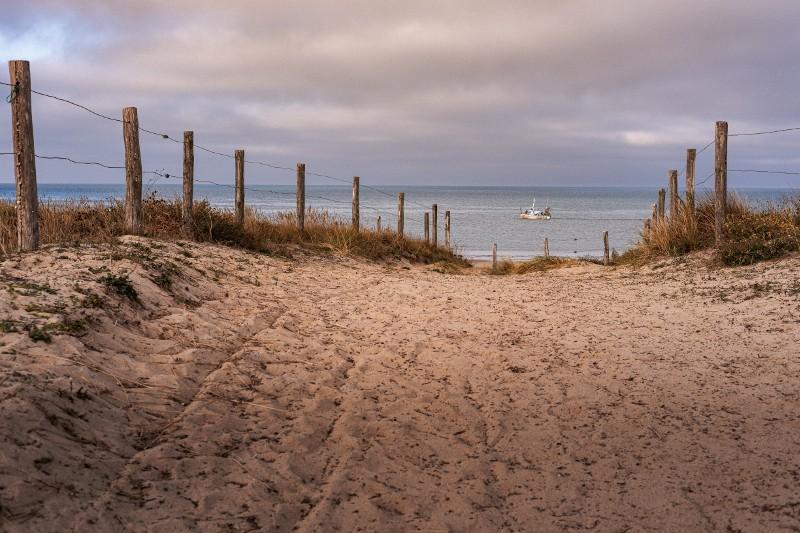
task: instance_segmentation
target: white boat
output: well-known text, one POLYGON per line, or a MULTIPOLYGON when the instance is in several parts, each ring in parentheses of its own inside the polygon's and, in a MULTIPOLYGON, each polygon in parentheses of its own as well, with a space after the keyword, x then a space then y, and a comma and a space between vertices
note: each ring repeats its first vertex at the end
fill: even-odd
POLYGON ((530 208, 523 211, 519 215, 521 219, 532 220, 551 220, 550 208, 546 207, 543 211, 535 209, 535 197, 530 208))

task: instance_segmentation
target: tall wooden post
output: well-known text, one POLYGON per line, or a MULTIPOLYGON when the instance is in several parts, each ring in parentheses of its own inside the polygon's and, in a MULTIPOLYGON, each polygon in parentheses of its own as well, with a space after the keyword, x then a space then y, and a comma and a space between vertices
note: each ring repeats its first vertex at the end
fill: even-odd
POLYGON ((38 196, 35 160, 32 108, 30 66, 28 61, 15 60, 9 62, 10 83, 12 87, 10 98, 12 122, 12 138, 14 154, 16 193, 17 244, 20 251, 39 249, 40 237, 38 210, 38 196))
POLYGON ((549 258, 549 242, 547 236, 544 240, 544 255, 545 259, 549 258))
POLYGON ((446 209, 445 213, 444 224, 444 228, 445 236, 444 234, 445 242, 445 248, 449 250, 451 246, 451 218, 450 211, 446 209))
POLYGON ((376 223, 376 226, 377 232, 381 232, 382 231, 381 224, 381 217, 382 216, 378 215, 376 223))
POLYGON ((125 232, 136 235, 141 234, 142 184, 142 168, 139 138, 139 128, 137 108, 133 107, 123 108, 123 127, 125 150, 126 182, 125 215, 125 232))
POLYGON ((184 140, 183 145, 184 149, 183 170, 183 195, 182 212, 183 232, 185 237, 191 237, 193 233, 193 188, 194 166, 194 156, 193 131, 184 131, 184 140))
POLYGON ((665 189, 661 188, 658 192, 658 217, 660 221, 663 221, 665 217, 665 198, 666 194, 665 189))
POLYGON ((687 150, 686 177, 686 204, 688 212, 693 218, 695 209, 695 174, 697 150, 692 148, 687 150))
POLYGON ((669 187, 670 217, 673 221, 677 218, 679 210, 678 178, 678 170, 669 170, 669 181, 668 185, 669 187))
POLYGON ((352 226, 355 231, 358 232, 360 227, 360 197, 359 199, 360 178, 354 175, 352 185, 352 226))
POLYGON ((404 193, 400 192, 398 195, 398 203, 397 226, 397 233, 401 238, 404 234, 404 193))
POLYGON ((438 205, 433 203, 432 208, 432 244, 434 247, 438 247, 438 205))
POLYGON ((727 152, 728 130, 728 123, 723 121, 716 122, 715 149, 715 234, 716 244, 720 245, 724 232, 724 224, 727 211, 727 152))
POLYGON ((492 269, 496 269, 497 267, 497 245, 495 242, 492 247, 492 269))
POLYGON ((426 211, 424 214, 424 238, 426 243, 430 243, 430 220, 429 213, 426 211))
POLYGON ((299 232, 304 233, 305 206, 305 163, 297 163, 296 201, 297 215, 297 227, 299 232))
POLYGON ((235 150, 235 216, 236 224, 243 227, 244 221, 245 200, 244 181, 244 150, 235 150))
POLYGON ((608 265, 610 260, 609 257, 609 248, 608 231, 604 231, 603 235, 604 249, 603 265, 608 265))

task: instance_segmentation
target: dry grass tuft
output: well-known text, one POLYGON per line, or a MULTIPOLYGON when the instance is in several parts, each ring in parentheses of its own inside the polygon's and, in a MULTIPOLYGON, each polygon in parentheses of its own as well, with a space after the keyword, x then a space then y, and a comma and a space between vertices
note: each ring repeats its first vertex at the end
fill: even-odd
MULTIPOLYGON (((460 266, 469 266, 468 262, 451 251, 430 245, 423 240, 399 237, 395 232, 386 230, 379 232, 367 229, 357 232, 352 229, 349 222, 338 220, 324 211, 308 211, 303 235, 297 230, 295 214, 284 213, 273 216, 266 216, 252 209, 247 210, 244 226, 237 226, 233 212, 212 207, 207 201, 195 202, 193 214, 195 223, 193 234, 186 237, 201 242, 213 242, 265 253, 291 255, 291 247, 298 247, 319 252, 336 252, 373 259, 402 259, 424 263, 450 263, 460 266)), ((124 204, 121 200, 110 199, 103 202, 91 202, 86 199, 40 203, 40 228, 42 244, 59 243, 64 244, 86 242, 110 242, 124 234, 124 204)), ((181 208, 180 200, 166 200, 153 195, 143 201, 143 236, 166 240, 182 239, 181 208)), ((0 253, 7 254, 15 250, 16 236, 15 206, 13 202, 0 201, 0 253)))
POLYGON ((559 268, 575 265, 578 261, 574 259, 564 258, 552 257, 538 257, 525 261, 516 263, 507 259, 498 261, 497 266, 489 269, 487 272, 492 275, 526 274, 532 272, 542 272, 559 268))

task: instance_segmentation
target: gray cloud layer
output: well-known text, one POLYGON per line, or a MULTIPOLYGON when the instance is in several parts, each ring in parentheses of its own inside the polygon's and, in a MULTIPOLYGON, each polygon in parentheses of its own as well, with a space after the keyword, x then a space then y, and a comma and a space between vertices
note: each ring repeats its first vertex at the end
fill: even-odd
MULTIPOLYGON (((369 183, 536 184, 651 185, 663 182, 668 168, 681 168, 686 147, 701 147, 712 138, 714 120, 729 120, 732 132, 800 126, 797 102, 800 4, 795 0, 744 1, 633 0, 425 1, 238 1, 225 4, 204 0, 99 2, 35 0, 26 5, 5 6, 0 25, 0 48, 11 58, 29 58, 38 89, 73 98, 116 117, 126 105, 137 105, 143 126, 177 135, 193 128, 198 142, 227 152, 245 147, 249 156, 287 164, 306 160, 310 168, 347 176, 358 173, 369 183)), ((35 99, 37 151, 118 163, 123 155, 120 128, 50 100, 35 99)), ((800 170, 799 133, 765 138, 741 138, 731 141, 731 166, 800 170)), ((144 167, 180 170, 180 147, 157 138, 142 137, 144 167)), ((118 174, 50 163, 39 167, 42 180, 120 181, 118 174)), ((229 178, 231 162, 198 155, 198 175, 229 178)), ((800 177, 735 176, 733 185, 798 185, 800 177)), ((252 169, 251 180, 263 183, 291 183, 292 174, 252 169)), ((711 169, 711 158, 705 153, 697 173, 711 169)), ((7 128, 0 132, 0 146, 10 146, 7 128)), ((5 178, 11 174, 11 162, 3 162, 5 178)), ((0 121, 9 124, 7 107, 0 121)))

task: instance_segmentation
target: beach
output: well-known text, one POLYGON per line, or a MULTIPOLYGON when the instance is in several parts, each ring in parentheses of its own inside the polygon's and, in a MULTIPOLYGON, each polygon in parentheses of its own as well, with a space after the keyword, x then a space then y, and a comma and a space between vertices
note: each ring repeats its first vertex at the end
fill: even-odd
POLYGON ((523 275, 493 276, 474 269, 357 259, 333 253, 298 251, 290 258, 257 254, 214 245, 126 237, 114 245, 49 246, 40 251, 5 257, 0 263, 0 483, 0 529, 7 531, 291 531, 544 531, 590 529, 601 531, 776 531, 800 525, 800 353, 800 255, 740 268, 715 267, 707 254, 657 261, 642 267, 608 267, 587 263, 523 275))

